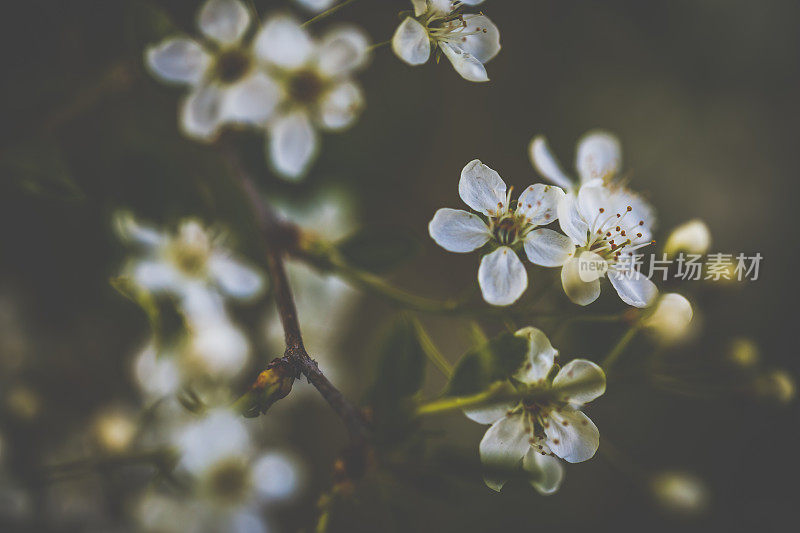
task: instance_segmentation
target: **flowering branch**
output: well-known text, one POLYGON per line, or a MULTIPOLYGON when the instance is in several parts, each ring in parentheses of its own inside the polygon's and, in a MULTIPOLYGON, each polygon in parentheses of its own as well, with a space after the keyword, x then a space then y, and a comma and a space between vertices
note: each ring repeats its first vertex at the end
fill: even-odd
POLYGON ((252 179, 236 157, 228 157, 233 167, 233 174, 248 199, 266 248, 266 264, 273 286, 273 292, 284 332, 286 345, 284 358, 293 365, 298 374, 303 374, 318 391, 344 422, 351 437, 355 440, 362 440, 369 432, 366 422, 358 408, 351 404, 335 386, 330 382, 307 352, 302 337, 293 296, 284 265, 283 255, 289 244, 287 236, 292 234, 278 218, 273 210, 262 198, 252 179))

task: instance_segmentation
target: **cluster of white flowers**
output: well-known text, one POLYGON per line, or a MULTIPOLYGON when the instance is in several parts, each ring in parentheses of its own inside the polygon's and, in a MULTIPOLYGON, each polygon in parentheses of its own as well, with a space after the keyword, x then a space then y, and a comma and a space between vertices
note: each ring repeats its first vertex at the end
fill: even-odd
POLYGON ((411 66, 422 65, 428 61, 433 49, 438 58, 439 51, 444 54, 459 74, 465 79, 475 82, 484 82, 489 80, 484 64, 496 56, 501 49, 499 30, 489 18, 482 14, 467 14, 463 12, 464 7, 480 4, 484 0, 412 0, 414 15, 406 17, 397 29, 392 40, 393 49, 396 55, 411 66))
POLYGON ((317 128, 333 131, 341 130, 351 125, 359 115, 364 103, 362 92, 350 76, 368 62, 368 40, 362 31, 353 27, 341 27, 330 31, 318 40, 309 35, 297 20, 283 13, 267 18, 254 34, 250 30, 252 15, 240 0, 207 0, 199 11, 198 24, 202 36, 200 40, 184 37, 173 37, 147 49, 146 62, 153 74, 165 81, 189 86, 190 92, 182 105, 180 122, 185 134, 200 140, 213 141, 223 125, 242 125, 265 129, 268 133, 267 152, 276 171, 288 179, 298 179, 306 173, 317 152, 318 142, 317 128))
POLYGON ((563 467, 558 458, 571 463, 583 462, 593 457, 599 446, 599 430, 580 408, 605 393, 605 373, 594 363, 584 359, 574 359, 561 368, 556 362, 558 354, 544 333, 537 329, 529 327, 518 331, 517 335, 528 339, 527 359, 511 378, 512 385, 522 396, 522 401, 504 402, 466 411, 467 416, 478 423, 491 424, 480 444, 481 461, 490 470, 485 477, 486 485, 498 492, 520 463, 531 484, 542 494, 550 494, 558 491, 563 479, 563 467))
POLYGON ((250 351, 248 339, 231 320, 225 307, 225 298, 245 300, 255 297, 264 289, 264 277, 251 266, 233 257, 224 245, 222 237, 206 228, 195 219, 183 220, 175 234, 169 234, 139 223, 130 214, 122 213, 116 217, 116 227, 123 240, 140 248, 141 255, 127 262, 122 273, 140 287, 154 294, 164 294, 174 297, 185 324, 185 334, 168 346, 160 350, 151 341, 136 359, 135 374, 147 396, 157 397, 176 393, 181 387, 190 383, 196 385, 230 379, 238 374, 246 365, 250 351))
POLYGON ((237 531, 257 533, 271 531, 262 511, 266 505, 290 499, 299 489, 302 482, 302 473, 298 461, 284 452, 259 450, 247 425, 240 415, 224 409, 216 409, 187 421, 172 434, 171 443, 179 459, 174 474, 189 490, 185 493, 163 492, 153 489, 147 491, 139 503, 137 510, 137 517, 141 530, 167 532, 237 531))
POLYGON ((528 284, 527 273, 516 252, 523 248, 531 263, 549 267, 562 266, 562 285, 567 296, 578 305, 589 305, 600 295, 600 278, 607 276, 623 301, 631 306, 648 307, 658 294, 655 284, 633 268, 632 256, 636 250, 651 243, 653 211, 646 201, 620 184, 616 178, 621 158, 618 140, 608 133, 594 132, 584 137, 578 145, 577 165, 580 181, 576 182, 565 175, 541 138, 533 139, 531 153, 535 166, 549 180, 558 186, 537 184, 527 188, 513 206, 505 184, 497 173, 476 159, 463 168, 458 191, 466 204, 486 218, 461 210, 439 209, 429 225, 430 236, 448 251, 463 253, 478 249, 490 242, 493 250, 482 259, 478 277, 484 299, 492 305, 511 305, 523 294, 528 284), (564 234, 536 226, 551 223, 557 219, 564 234))

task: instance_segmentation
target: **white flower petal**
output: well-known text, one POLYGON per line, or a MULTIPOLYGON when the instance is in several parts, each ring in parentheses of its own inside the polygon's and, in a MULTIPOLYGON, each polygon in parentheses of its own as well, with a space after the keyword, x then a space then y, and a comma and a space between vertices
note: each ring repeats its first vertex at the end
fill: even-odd
POLYGON ((564 191, 558 187, 550 185, 538 184, 530 186, 523 191, 518 200, 517 209, 517 213, 524 215, 532 225, 545 225, 554 221, 557 217, 557 209, 560 202, 565 196, 564 191))
POLYGON ((181 456, 179 465, 194 474, 200 474, 218 461, 233 457, 238 457, 249 450, 251 445, 250 438, 242 417, 230 411, 222 409, 217 409, 207 414, 203 419, 190 424, 179 431, 175 438, 175 443, 181 456))
POLYGON ((352 82, 345 82, 336 86, 327 93, 320 105, 320 121, 325 128, 336 131, 346 128, 352 124, 359 115, 364 106, 364 98, 359 86, 352 82))
POLYGON ((484 66, 479 60, 460 47, 446 42, 440 42, 439 46, 453 66, 456 71, 466 80, 476 82, 484 82, 489 81, 488 75, 484 66))
POLYGON ((215 85, 198 86, 184 101, 181 110, 181 126, 184 133, 193 138, 207 141, 212 139, 216 134, 222 120, 222 112, 223 92, 215 85))
POLYGON ((561 369, 554 379, 552 386, 562 400, 581 405, 592 401, 603 394, 606 389, 606 378, 604 372, 596 363, 583 359, 576 359, 571 361, 561 369))
POLYGON ((368 37, 360 29, 353 27, 341 27, 327 33, 322 39, 318 48, 317 64, 320 71, 329 76, 340 76, 346 74, 362 67, 366 64, 369 57, 368 49, 369 45, 368 37))
MULTIPOLYGON (((459 41, 458 46, 484 64, 489 61, 497 55, 501 48, 499 31, 496 25, 487 17, 483 15, 465 15, 466 27, 460 33, 464 33, 471 34, 459 41)), ((458 33, 454 34, 458 37, 458 33)))
POLYGON ((593 422, 582 412, 568 407, 564 407, 559 410, 551 410, 545 429, 548 445, 554 453, 563 459, 571 463, 575 463, 585 461, 593 457, 599 446, 599 431, 593 422))
POLYGON ((640 272, 627 272, 609 271, 608 276, 612 284, 623 301, 632 306, 641 308, 649 306, 654 300, 658 294, 658 290, 655 284, 640 272))
POLYGON ((561 266, 573 256, 575 252, 575 246, 569 237, 546 228, 537 228, 529 233, 524 240, 524 248, 527 256, 530 261, 535 264, 548 267, 561 266))
POLYGON ((516 402, 504 402, 472 409, 468 409, 464 410, 464 414, 469 418, 474 421, 481 424, 491 424, 506 416, 508 412, 516 406, 516 402))
POLYGON ((554 349, 546 335, 539 329, 531 327, 526 327, 516 332, 517 336, 528 338, 528 349, 525 363, 521 367, 513 376, 516 380, 529 385, 534 385, 542 383, 547 377, 554 363, 555 358, 558 354, 558 350, 554 349))
POLYGON ((529 148, 529 155, 534 166, 541 175, 553 183, 568 190, 572 188, 575 184, 562 170, 557 160, 551 152, 546 140, 543 136, 537 136, 532 141, 529 148))
POLYGON ((146 64, 156 76, 166 81, 194 85, 198 84, 203 78, 207 69, 211 62, 211 57, 196 41, 186 38, 170 38, 157 45, 149 47, 146 52, 146 64))
POLYGON ((503 210, 509 208, 506 204, 506 185, 497 172, 485 165, 480 160, 476 159, 467 164, 462 170, 459 185, 459 194, 462 200, 471 208, 485 215, 494 215, 503 210))
POLYGON ((308 10, 312 12, 317 13, 321 12, 330 8, 338 0, 296 0, 301 6, 308 10))
POLYGON ((589 224, 584 219, 580 212, 577 195, 572 191, 560 200, 557 209, 558 218, 562 231, 570 237, 577 246, 587 245, 588 239, 589 224))
POLYGON ((275 452, 269 452, 258 458, 252 466, 253 477, 256 488, 261 497, 268 501, 277 501, 284 500, 295 494, 298 489, 300 481, 297 463, 290 457, 283 453, 275 452))
POLYGON ((134 243, 149 249, 154 249, 166 244, 168 237, 153 226, 145 224, 141 224, 130 212, 115 212, 114 221, 114 226, 117 233, 122 240, 134 243))
POLYGON ((612 134, 600 131, 587 133, 579 140, 576 155, 576 167, 582 183, 585 183, 593 179, 607 179, 617 174, 621 167, 621 146, 619 140, 612 134))
POLYGON ((225 293, 235 298, 249 298, 257 294, 263 287, 263 279, 260 273, 253 269, 223 254, 215 253, 209 260, 208 268, 211 274, 225 293))
POLYGON ((430 41, 426 30, 418 21, 408 16, 398 27, 394 34, 392 41, 392 47, 395 54, 401 59, 410 65, 415 66, 425 63, 429 58, 431 50, 430 41))
POLYGON ((248 9, 238 0, 208 0, 201 9, 198 21, 199 27, 203 34, 221 44, 229 45, 238 42, 244 34, 250 23, 250 15, 248 9))
POLYGON ((530 448, 523 459, 522 465, 523 469, 528 475, 530 484, 541 494, 546 495, 552 494, 558 491, 563 481, 564 473, 564 468, 560 461, 556 458, 542 453, 538 450, 534 448, 530 448))
POLYGON ((488 429, 479 446, 481 461, 484 466, 493 470, 484 477, 487 486, 499 492, 505 482, 503 470, 513 471, 530 447, 528 429, 523 417, 519 414, 501 418, 488 429))
POLYGON ((135 282, 142 287, 150 291, 172 291, 180 289, 181 281, 181 275, 167 262, 146 260, 135 263, 132 269, 132 277, 135 282))
POLYGON ((280 174, 289 179, 298 179, 304 175, 308 167, 316 154, 317 148, 317 135, 307 115, 301 111, 296 112, 279 118, 270 124, 269 150, 272 162, 275 168, 280 174))
POLYGON ((415 16, 418 17, 422 15, 427 11, 428 7, 427 0, 411 0, 414 10, 415 16))
POLYGON ((461 210, 446 208, 438 209, 429 225, 429 233, 436 243, 451 252, 462 253, 470 252, 484 245, 491 237, 488 227, 480 217, 471 213, 461 210))
POLYGON ((237 375, 244 367, 249 357, 250 350, 248 341, 244 334, 235 327, 224 321, 197 327, 191 338, 190 346, 182 356, 185 358, 187 368, 194 370, 199 370, 202 375, 214 378, 231 378, 237 375))
POLYGON ((574 303, 584 306, 593 302, 599 297, 600 291, 600 280, 596 279, 588 282, 584 281, 581 276, 579 259, 573 257, 564 264, 561 274, 563 289, 570 300, 574 303))
POLYGON ((254 43, 254 49, 257 56, 263 61, 285 68, 298 68, 304 65, 311 57, 314 50, 314 43, 307 33, 294 18, 284 15, 277 15, 266 21, 256 36, 254 43))
POLYGON ((265 123, 267 119, 271 117, 281 95, 280 87, 268 76, 262 72, 257 71, 246 78, 227 88, 224 95, 222 115, 226 121, 258 125, 265 123))
POLYGON ((528 285, 527 273, 520 259, 511 248, 503 246, 482 258, 478 274, 479 283, 485 301, 493 305, 502 306, 513 304, 523 294, 528 285))
POLYGON ((454 6, 455 0, 428 0, 431 10, 435 13, 444 14, 448 14, 452 12, 454 6))

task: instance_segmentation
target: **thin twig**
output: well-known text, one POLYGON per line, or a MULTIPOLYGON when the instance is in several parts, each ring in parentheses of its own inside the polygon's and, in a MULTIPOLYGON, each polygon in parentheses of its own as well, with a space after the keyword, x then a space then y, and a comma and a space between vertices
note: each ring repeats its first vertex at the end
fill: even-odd
POLYGON ((346 0, 319 14, 305 22, 300 26, 306 27, 319 21, 332 15, 341 9, 354 2, 356 0, 346 0))
POLYGON ((286 272, 283 257, 287 248, 291 245, 289 236, 293 233, 277 216, 273 209, 264 201, 253 180, 234 153, 229 150, 226 152, 233 167, 233 174, 248 199, 266 248, 266 265, 272 282, 275 299, 284 332, 286 345, 285 356, 295 367, 298 373, 302 373, 318 391, 344 422, 352 439, 361 441, 368 435, 369 430, 360 410, 348 401, 338 389, 330 382, 307 352, 303 342, 294 300, 286 272))

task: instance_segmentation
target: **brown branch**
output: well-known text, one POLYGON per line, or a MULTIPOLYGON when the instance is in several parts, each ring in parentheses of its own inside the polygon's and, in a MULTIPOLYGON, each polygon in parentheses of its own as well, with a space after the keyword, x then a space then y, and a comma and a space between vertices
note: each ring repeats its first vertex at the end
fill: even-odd
POLYGON ((330 382, 307 352, 303 342, 296 308, 284 264, 284 253, 293 243, 296 231, 293 227, 281 221, 271 207, 264 201, 253 180, 236 156, 228 149, 227 154, 233 169, 233 173, 249 202, 266 248, 266 264, 273 286, 272 287, 286 342, 285 358, 292 363, 299 374, 303 374, 318 391, 344 422, 352 439, 362 441, 369 433, 367 424, 360 410, 348 401, 340 391, 330 382))

